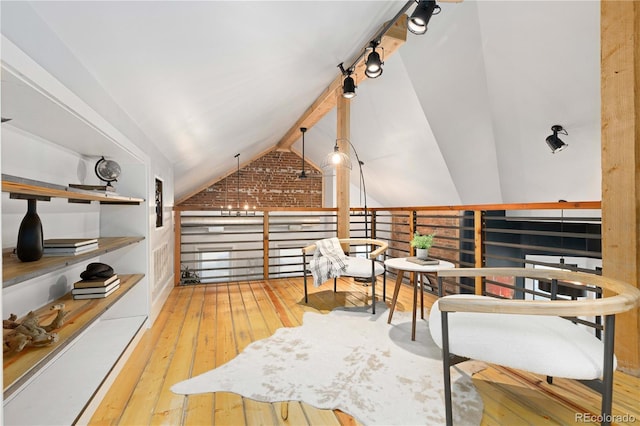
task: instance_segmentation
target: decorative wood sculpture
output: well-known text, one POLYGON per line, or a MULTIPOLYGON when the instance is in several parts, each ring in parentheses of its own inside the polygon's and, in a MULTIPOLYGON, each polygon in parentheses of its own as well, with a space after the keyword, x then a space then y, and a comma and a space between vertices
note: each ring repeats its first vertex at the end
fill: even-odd
POLYGON ((16 322, 17 316, 12 313, 8 320, 3 320, 3 328, 13 330, 4 336, 3 343, 3 352, 7 352, 11 351, 18 352, 22 351, 26 347, 40 347, 49 345, 58 341, 58 335, 52 331, 61 327, 64 323, 64 318, 68 315, 70 311, 64 311, 65 305, 61 303, 53 305, 50 309, 58 311, 56 317, 47 325, 39 325, 39 319, 32 310, 20 323, 16 322))

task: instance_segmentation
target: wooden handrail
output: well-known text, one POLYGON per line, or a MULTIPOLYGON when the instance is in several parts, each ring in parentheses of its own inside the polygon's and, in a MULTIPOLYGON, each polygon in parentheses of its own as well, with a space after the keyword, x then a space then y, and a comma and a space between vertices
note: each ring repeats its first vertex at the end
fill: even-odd
MULTIPOLYGON (((368 258, 371 260, 375 259, 389 248, 386 242, 380 240, 359 238, 345 238, 338 241, 342 244, 357 245, 371 245, 379 248, 368 254, 368 258)), ((303 248, 302 249, 303 254, 307 254, 316 251, 316 244, 312 244, 303 248)))
POLYGON ((615 295, 594 300, 509 300, 493 298, 479 298, 459 296, 441 298, 438 303, 440 310, 450 312, 506 313, 515 314, 558 316, 608 315, 627 311, 640 306, 640 290, 630 284, 614 279, 592 274, 562 270, 555 270, 520 268, 459 268, 439 271, 438 276, 443 277, 471 277, 506 276, 565 281, 574 284, 586 286, 597 286, 614 293, 615 295))

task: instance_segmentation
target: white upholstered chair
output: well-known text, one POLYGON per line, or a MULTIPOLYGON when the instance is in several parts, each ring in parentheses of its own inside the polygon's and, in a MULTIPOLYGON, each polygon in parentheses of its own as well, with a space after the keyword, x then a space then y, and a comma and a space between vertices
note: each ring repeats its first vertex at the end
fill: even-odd
MULTIPOLYGON (((383 278, 383 300, 386 299, 386 277, 384 263, 378 260, 379 256, 384 256, 388 247, 387 243, 381 240, 371 239, 344 238, 339 240, 342 246, 364 246, 369 248, 366 258, 352 256, 348 256, 346 262, 347 266, 345 271, 340 275, 357 278, 367 278, 371 280, 372 296, 372 313, 375 314, 375 300, 376 295, 375 291, 376 277, 382 274, 383 278)), ((303 257, 304 279, 304 293, 305 303, 308 303, 307 277, 309 273, 308 269, 313 266, 313 259, 307 260, 307 255, 315 253, 316 248, 316 243, 302 248, 303 257)), ((334 278, 334 293, 336 290, 336 278, 334 278)))
POLYGON ((613 372, 617 366, 614 354, 615 314, 640 307, 640 290, 624 282, 596 275, 560 270, 552 270, 516 268, 463 268, 440 271, 438 276, 439 284, 438 288, 442 290, 442 279, 446 277, 465 277, 508 276, 550 280, 555 287, 559 281, 599 287, 605 290, 603 298, 592 300, 507 300, 477 295, 454 295, 442 297, 432 306, 429 319, 430 332, 436 344, 442 347, 447 425, 452 425, 452 415, 450 377, 451 355, 475 359, 544 375, 599 382, 602 395, 602 424, 611 424, 613 372), (581 316, 604 316, 604 339, 600 340, 594 332, 590 332, 568 320, 581 316))

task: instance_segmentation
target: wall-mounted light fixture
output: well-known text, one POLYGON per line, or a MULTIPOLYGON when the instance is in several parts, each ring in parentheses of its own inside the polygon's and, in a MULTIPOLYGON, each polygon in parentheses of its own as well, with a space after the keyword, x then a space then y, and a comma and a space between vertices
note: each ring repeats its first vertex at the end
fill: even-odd
POLYGON ((568 135, 567 131, 560 125, 554 125, 550 128, 554 133, 546 138, 546 143, 554 154, 565 149, 568 145, 558 137, 558 134, 568 135))
POLYGON ((12 118, 9 118, 1 117, 1 123, 4 123, 12 120, 12 118))
POLYGON ((426 33, 429 21, 433 15, 437 15, 442 9, 437 5, 435 0, 420 0, 413 12, 408 21, 408 29, 413 33, 419 35, 426 33))

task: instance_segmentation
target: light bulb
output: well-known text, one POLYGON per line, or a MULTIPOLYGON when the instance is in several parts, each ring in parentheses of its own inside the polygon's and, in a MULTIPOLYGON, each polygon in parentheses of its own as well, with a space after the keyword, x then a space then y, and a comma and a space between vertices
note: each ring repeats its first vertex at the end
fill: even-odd
POLYGON ((336 153, 333 154, 331 158, 332 163, 335 165, 339 164, 341 161, 340 154, 336 152, 336 153))

